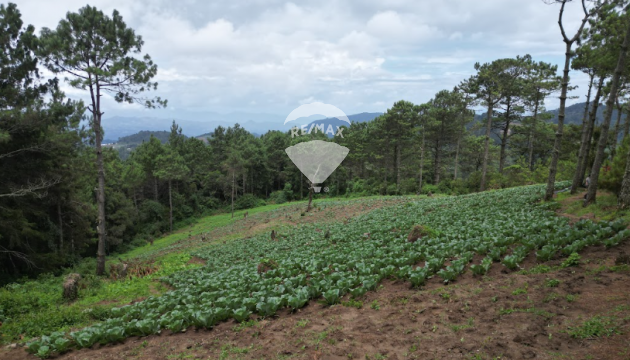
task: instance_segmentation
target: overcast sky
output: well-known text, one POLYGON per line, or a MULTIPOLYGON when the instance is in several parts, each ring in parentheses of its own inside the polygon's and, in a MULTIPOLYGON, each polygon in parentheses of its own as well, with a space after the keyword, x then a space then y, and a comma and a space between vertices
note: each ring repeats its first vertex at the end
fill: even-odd
MULTIPOLYGON (((559 6, 546 4, 541 0, 443 0, 333 1, 325 0, 290 2, 279 0, 220 1, 196 0, 99 0, 89 2, 109 15, 116 8, 127 24, 145 39, 143 53, 148 53, 158 65, 158 94, 168 99, 168 110, 142 110, 140 106, 116 104, 112 99, 105 99, 106 117, 116 115, 184 118, 209 116, 210 112, 226 113, 235 112, 265 113, 286 116, 300 104, 320 101, 337 106, 347 114, 384 111, 396 101, 403 99, 418 103, 427 102, 438 90, 449 89, 474 73, 474 63, 527 54, 538 60, 562 65, 564 48, 557 22, 559 6)), ((25 23, 34 25, 38 30, 44 27, 54 28, 67 11, 75 12, 86 4, 85 0, 23 0, 17 2, 25 23)), ((571 34, 576 30, 582 15, 579 2, 571 2, 565 13, 567 31, 571 34)), ((572 84, 580 86, 571 94, 581 98, 569 100, 569 104, 585 100, 586 76, 572 71, 572 84)), ((69 97, 83 97, 85 93, 64 87, 69 97)), ((558 98, 548 99, 547 109, 558 107, 558 98)))

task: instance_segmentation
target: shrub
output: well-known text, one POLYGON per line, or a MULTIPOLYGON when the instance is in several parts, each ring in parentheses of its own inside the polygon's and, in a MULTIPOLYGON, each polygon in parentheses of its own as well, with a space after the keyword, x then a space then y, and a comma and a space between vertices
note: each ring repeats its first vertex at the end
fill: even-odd
POLYGON ((438 186, 437 186, 430 184, 423 184, 421 192, 421 194, 427 194, 430 192, 434 194, 439 192, 438 190, 438 186))
MULTIPOLYGON (((617 155, 613 158, 612 164, 610 164, 610 170, 606 171, 605 168, 601 171, 601 176, 599 182, 599 186, 603 189, 609 190, 616 195, 618 195, 621 189, 621 185, 626 165, 626 158, 625 154, 627 154, 630 142, 630 138, 626 138, 616 152, 617 155)), ((605 166, 609 164, 604 164, 605 166)))
POLYGON ((294 194, 292 188, 292 186, 290 182, 286 182, 283 189, 284 194, 287 201, 290 201, 294 199, 294 194))
POLYGON ((251 194, 245 194, 236 199, 235 204, 235 209, 239 210, 246 209, 254 208, 254 207, 258 206, 259 200, 255 195, 251 194))
POLYGON ((437 188, 439 193, 445 194, 449 194, 451 191, 451 180, 449 179, 444 179, 438 184, 437 188))
POLYGON ((269 198, 269 202, 271 203, 278 204, 282 204, 287 202, 287 199, 285 195, 284 191, 275 191, 270 194, 269 198))
POLYGON ((418 180, 414 178, 407 178, 403 180, 402 180, 400 185, 401 193, 404 194, 415 194, 418 188, 418 180))

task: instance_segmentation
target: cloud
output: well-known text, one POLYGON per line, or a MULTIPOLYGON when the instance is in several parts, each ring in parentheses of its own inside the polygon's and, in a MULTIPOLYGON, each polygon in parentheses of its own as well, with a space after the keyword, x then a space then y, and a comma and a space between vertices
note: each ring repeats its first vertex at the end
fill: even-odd
MULTIPOLYGON (((167 0, 140 0, 131 2, 120 0, 93 0, 93 4, 109 15, 114 8, 120 11, 124 19, 145 41, 142 53, 148 53, 158 65, 158 95, 169 99, 170 110, 155 115, 172 117, 174 108, 197 113, 241 111, 262 112, 285 115, 309 98, 335 105, 349 114, 365 111, 383 111, 395 101, 404 99, 419 103, 428 101, 438 91, 451 88, 474 72, 473 63, 530 53, 535 59, 562 64, 564 48, 557 24, 558 8, 539 1, 518 2, 499 0, 476 2, 461 0, 441 2, 419 0, 365 1, 308 0, 297 2, 274 0, 235 0, 230 2, 190 0, 175 3, 167 0)), ((85 3, 78 0, 27 0, 17 2, 24 21, 38 27, 54 27, 67 11, 75 11, 85 3)), ((576 30, 582 13, 578 3, 569 3, 565 13, 567 32, 576 30)), ((105 99, 108 114, 132 115, 140 110, 105 99)), ((68 96, 81 97, 81 91, 66 87, 68 96)), ((581 95, 587 90, 581 85, 572 95, 581 95)), ((572 73, 572 79, 584 83, 579 74, 572 73)))

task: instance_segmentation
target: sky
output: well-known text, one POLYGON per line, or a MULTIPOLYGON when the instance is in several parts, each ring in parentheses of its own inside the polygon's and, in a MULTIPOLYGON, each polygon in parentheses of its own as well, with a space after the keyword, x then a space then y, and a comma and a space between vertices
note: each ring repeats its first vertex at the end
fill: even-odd
MULTIPOLYGON (((141 52, 150 55, 158 67, 158 90, 154 94, 168 99, 168 108, 159 110, 149 110, 135 104, 117 104, 111 97, 103 99, 104 117, 119 116, 220 120, 221 115, 235 112, 252 114, 252 119, 264 118, 263 114, 285 117, 298 106, 318 101, 334 105, 347 114, 366 112, 384 112, 397 100, 427 103, 439 90, 451 88, 475 73, 474 62, 489 62, 496 59, 529 54, 536 60, 559 65, 559 75, 564 61, 564 44, 557 24, 559 4, 548 5, 541 0, 431 0, 359 0, 317 1, 247 0, 214 1, 204 0, 94 0, 89 3, 110 15, 117 8, 125 21, 145 42, 141 52)), ((83 0, 18 0, 17 4, 25 24, 33 24, 38 32, 43 27, 55 28, 68 11, 75 12, 87 3, 83 0)), ((567 5, 564 17, 567 32, 570 36, 577 30, 582 14, 580 3, 573 1, 567 5)), ((585 101, 587 78, 584 74, 572 71, 571 85, 578 85, 567 104, 585 101)), ((88 99, 85 92, 63 85, 67 97, 88 99)), ((546 102, 547 109, 556 109, 559 103, 557 95, 546 102)))

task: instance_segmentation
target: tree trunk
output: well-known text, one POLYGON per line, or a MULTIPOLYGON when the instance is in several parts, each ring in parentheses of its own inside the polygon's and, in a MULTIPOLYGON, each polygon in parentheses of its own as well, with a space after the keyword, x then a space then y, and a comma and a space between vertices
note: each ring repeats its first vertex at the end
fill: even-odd
POLYGON ((154 176, 154 199, 157 203, 158 199, 158 181, 157 177, 154 176))
POLYGON ((312 200, 313 190, 313 183, 310 183, 309 181, 309 201, 308 203, 306 212, 309 212, 311 209, 312 200))
POLYGON ((387 183, 387 171, 388 171, 387 167, 387 163, 385 161, 384 168, 384 195, 386 195, 388 194, 387 183))
POLYGON ((488 105, 487 121, 484 151, 482 170, 480 185, 480 191, 484 191, 486 186, 487 166, 488 166, 489 156, 490 137, 491 129, 493 108, 492 105, 488 105))
MULTIPOLYGON (((605 78, 603 75, 599 80, 591 111, 587 119, 583 120, 583 124, 580 148, 578 154, 578 158, 576 166, 576 172, 575 172, 571 188, 571 194, 575 194, 575 193, 582 183, 584 179, 584 175, 588 159, 588 155, 590 151, 590 144, 599 103, 605 78)), ((585 110, 585 117, 588 111, 588 101, 585 110)))
POLYGON ((629 43, 630 39, 630 21, 627 21, 626 27, 627 27, 623 43, 619 54, 618 61, 612 80, 609 96, 606 104, 606 108, 596 155, 591 171, 590 179, 590 183, 584 205, 585 206, 596 201, 596 193, 598 185, 598 180, 600 169, 604 159, 604 152, 608 138, 608 133, 611 120, 614 102, 617 97, 618 88, 621 76, 623 71, 629 43))
POLYGON ((242 195, 245 195, 246 189, 246 171, 244 171, 243 174, 243 186, 242 195))
POLYGON ((135 187, 133 189, 133 198, 134 206, 137 213, 138 211, 137 194, 137 191, 135 187))
POLYGON ((612 157, 613 159, 616 154, 616 149, 617 145, 620 126, 622 115, 622 106, 619 102, 619 98, 617 97, 616 101, 617 117, 611 142, 611 159, 612 157))
POLYGON ((62 296, 64 300, 68 301, 72 301, 78 299, 78 290, 79 280, 81 279, 81 275, 77 273, 71 273, 65 278, 63 285, 63 291, 62 296))
POLYGON ((629 133, 630 131, 630 101, 628 101, 627 104, 628 109, 627 107, 626 119, 624 125, 624 134, 622 140, 623 141, 629 133))
POLYGON ((57 202, 58 221, 59 231, 59 242, 60 240, 59 251, 62 255, 63 253, 64 242, 63 225, 61 207, 61 206, 60 202, 57 202))
POLYGON ((397 175, 396 186, 397 194, 400 194, 400 182, 401 174, 400 165, 401 147, 398 143, 396 146, 396 163, 397 175))
POLYGON ((440 144, 439 138, 437 138, 435 147, 434 168, 434 184, 436 187, 439 183, 440 179, 440 163, 441 159, 440 144))
POLYGON ((419 181, 418 194, 421 194, 423 183, 423 175, 424 159, 425 139, 425 130, 423 127, 422 134, 421 147, 420 162, 419 177, 419 181))
POLYGON ((539 101, 540 91, 537 91, 536 95, 534 112, 532 120, 532 123, 529 136, 528 149, 529 156, 528 161, 530 171, 534 171, 533 150, 534 150, 535 132, 537 124, 537 117, 539 106, 539 101))
POLYGON ((174 232, 173 231, 173 215, 172 196, 172 180, 170 179, 168 180, 169 200, 169 215, 170 233, 174 232))
POLYGON ((570 62, 572 54, 571 49, 573 41, 565 41, 566 45, 565 56, 565 60, 560 99, 560 104, 558 118, 558 122, 550 165, 546 191, 544 198, 545 202, 552 199, 554 194, 558 160, 559 156, 563 131, 564 120, 569 78, 570 62))
POLYGON ((593 136, 596 122, 597 118, 597 112, 599 105, 599 97, 597 103, 593 103, 594 110, 591 115, 590 118, 585 147, 584 158, 582 159, 581 172, 581 177, 580 181, 583 181, 584 173, 589 172, 590 174, 590 169, 588 169, 591 147, 592 149, 593 136))
POLYGON ((508 102, 505 115, 506 123, 501 139, 500 153, 499 172, 502 175, 505 163, 506 153, 505 154, 508 139, 510 120, 510 116, 511 106, 509 100, 508 102))
POLYGON ((232 192, 231 193, 231 207, 232 219, 234 216, 234 201, 235 183, 235 174, 233 170, 232 192))
POLYGON ((622 182, 621 189, 618 198, 618 205, 620 209, 626 209, 630 207, 630 148, 626 156, 626 166, 624 176, 622 182))
POLYGON ((96 96, 93 95, 93 87, 91 86, 93 112, 95 137, 97 174, 98 182, 97 197, 98 219, 97 231, 98 235, 97 256, 97 263, 96 274, 99 276, 104 275, 106 262, 106 223, 105 200, 105 181, 104 164, 102 150, 102 144, 103 136, 101 126, 101 118, 102 114, 100 110, 100 87, 98 84, 98 75, 95 80, 96 88, 96 96))
POLYGON ((458 138, 457 140, 455 156, 454 163, 454 180, 457 180, 458 172, 458 161, 460 148, 462 135, 461 132, 458 134, 458 138))

